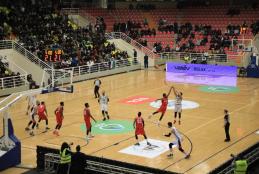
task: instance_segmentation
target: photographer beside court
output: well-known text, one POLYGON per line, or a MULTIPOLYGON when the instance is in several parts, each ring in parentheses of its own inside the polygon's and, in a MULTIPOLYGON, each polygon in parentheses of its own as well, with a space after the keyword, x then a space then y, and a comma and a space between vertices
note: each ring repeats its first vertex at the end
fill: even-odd
POLYGON ((73 143, 70 143, 70 145, 66 142, 63 142, 61 146, 60 153, 60 163, 58 167, 57 174, 69 174, 71 161, 71 156, 72 154, 70 146, 73 145, 73 143))
POLYGON ((247 165, 247 160, 243 157, 239 155, 240 156, 236 156, 232 154, 231 153, 231 157, 233 157, 233 161, 232 164, 234 168, 234 174, 245 174, 247 173, 248 163, 247 165))

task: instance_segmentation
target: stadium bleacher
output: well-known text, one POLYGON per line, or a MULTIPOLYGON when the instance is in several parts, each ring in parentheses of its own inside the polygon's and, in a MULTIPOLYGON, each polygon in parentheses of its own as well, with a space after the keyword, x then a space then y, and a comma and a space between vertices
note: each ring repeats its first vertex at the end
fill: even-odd
MULTIPOLYGON (((178 47, 177 51, 186 51, 203 52, 208 50, 212 50, 216 53, 228 53, 232 39, 239 39, 243 38, 248 39, 252 39, 256 27, 254 25, 254 32, 252 32, 252 28, 248 27, 258 18, 258 13, 253 9, 242 9, 239 14, 233 16, 228 14, 228 8, 223 6, 218 7, 215 6, 211 7, 201 7, 182 9, 173 8, 161 9, 156 9, 151 11, 152 15, 148 16, 148 24, 152 23, 151 21, 156 24, 156 31, 153 25, 143 25, 146 18, 146 12, 141 10, 119 9, 111 10, 108 14, 112 17, 119 23, 114 23, 113 31, 118 31, 125 32, 134 39, 143 39, 148 41, 147 45, 152 49, 154 46, 161 45, 162 49, 157 49, 157 52, 163 52, 165 47, 169 47, 171 51, 174 50, 178 47), (132 22, 133 23, 135 27, 131 27, 132 22), (244 27, 245 31, 241 32, 244 27)), ((91 14, 93 10, 88 12, 91 14)))

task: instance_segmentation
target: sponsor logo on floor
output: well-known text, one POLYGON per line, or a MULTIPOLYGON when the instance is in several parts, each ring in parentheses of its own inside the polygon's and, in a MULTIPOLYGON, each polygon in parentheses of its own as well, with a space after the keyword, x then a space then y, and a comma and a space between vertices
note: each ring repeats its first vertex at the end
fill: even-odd
MULTIPOLYGON (((183 100, 182 103, 182 109, 191 109, 198 108, 199 106, 199 104, 195 102, 191 101, 183 100)), ((161 105, 161 100, 157 100, 159 101, 154 101, 150 103, 150 106, 155 108, 159 108, 161 105)), ((172 110, 174 109, 175 105, 175 100, 168 100, 168 104, 167 109, 172 110)))
MULTIPOLYGON (((130 132, 134 130, 133 126, 133 122, 132 121, 122 120, 107 120, 105 121, 97 121, 97 123, 92 122, 92 133, 95 134, 118 134, 130 132)), ((81 130, 85 132, 86 130, 85 124, 82 124, 81 126, 81 130)))
POLYGON ((204 92, 219 93, 235 93, 239 92, 239 88, 238 87, 222 86, 203 86, 199 87, 199 90, 204 92))
POLYGON ((148 140, 151 144, 151 146, 147 145, 146 140, 141 141, 139 146, 137 145, 133 145, 123 149, 118 152, 123 153, 131 155, 139 156, 147 158, 154 158, 164 153, 169 150, 169 142, 158 140, 152 139, 148 139, 148 140))
POLYGON ((127 98, 119 102, 126 104, 132 105, 141 104, 153 101, 156 99, 144 96, 135 96, 133 97, 127 98))

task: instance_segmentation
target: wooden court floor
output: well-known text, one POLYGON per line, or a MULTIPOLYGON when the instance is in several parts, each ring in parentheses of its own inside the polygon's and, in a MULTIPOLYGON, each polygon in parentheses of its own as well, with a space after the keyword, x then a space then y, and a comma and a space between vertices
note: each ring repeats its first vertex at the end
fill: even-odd
MULTIPOLYGON (((245 78, 239 78, 238 81, 239 92, 233 93, 212 93, 204 92, 199 90, 199 85, 181 84, 175 84, 176 89, 182 91, 184 100, 194 101, 199 104, 199 108, 183 110, 181 125, 176 124, 176 126, 185 136, 183 143, 183 148, 187 151, 192 153, 190 159, 184 159, 184 155, 174 148, 174 157, 170 159, 167 158, 168 151, 154 158, 148 158, 120 153, 119 151, 131 145, 135 144, 134 131, 116 135, 97 135, 87 144, 85 140, 85 132, 80 129, 80 125, 84 124, 83 115, 84 102, 88 102, 93 116, 98 120, 102 119, 99 105, 93 94, 93 80, 86 81, 74 84, 75 90, 74 94, 64 93, 52 93, 37 96, 38 100, 45 101, 49 115, 49 126, 52 130, 46 133, 41 133, 46 125, 43 121, 33 138, 24 129, 28 121, 28 116, 25 115, 27 104, 26 100, 22 99, 12 107, 10 111, 12 118, 15 133, 22 143, 22 164, 26 166, 36 166, 36 145, 46 146, 59 148, 63 141, 74 142, 75 145, 80 144, 84 153, 96 156, 143 165, 175 172, 193 174, 198 174, 207 173, 230 158, 231 153, 235 154, 247 148, 255 143, 259 141, 259 135, 255 133, 259 126, 259 79, 245 78), (54 110, 58 105, 60 101, 65 101, 64 113, 65 119, 58 138, 52 134, 55 123, 54 110), (223 109, 228 109, 230 113, 230 128, 231 142, 224 142, 223 113, 223 109)), ((162 71, 146 71, 142 70, 100 78, 102 82, 101 91, 105 90, 110 99, 109 108, 111 119, 123 120, 127 120, 131 121, 135 118, 138 111, 142 112, 146 123, 145 130, 148 138, 169 142, 173 140, 173 137, 167 138, 162 135, 169 132, 165 126, 168 121, 173 121, 173 110, 167 110, 160 127, 155 124, 160 115, 148 119, 148 115, 156 110, 147 103, 134 105, 130 105, 120 102, 125 99, 137 96, 143 96, 153 98, 161 98, 162 93, 167 92, 169 88, 164 82, 166 74, 162 71)), ((22 169, 13 168, 2 172, 3 174, 22 173, 22 169)), ((174 99, 173 93, 168 99, 174 99)), ((71 150, 76 150, 74 145, 71 150)), ((139 140, 144 140, 141 136, 139 140)), ((1 128, 0 135, 3 133, 1 128)))

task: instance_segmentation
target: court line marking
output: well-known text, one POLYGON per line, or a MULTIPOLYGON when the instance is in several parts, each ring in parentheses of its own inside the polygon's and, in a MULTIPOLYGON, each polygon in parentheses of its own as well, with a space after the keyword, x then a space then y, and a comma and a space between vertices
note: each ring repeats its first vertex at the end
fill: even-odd
MULTIPOLYGON (((215 100, 215 102, 224 103, 230 103, 243 105, 247 103, 246 102, 242 103, 230 101, 218 100, 213 99, 213 103, 215 100)), ((191 97, 184 97, 184 99, 186 99, 194 101, 196 100, 191 97)), ((199 98, 199 100, 208 101, 212 102, 212 100, 207 99, 203 98, 199 98)))
MULTIPOLYGON (((50 129, 46 132, 41 132, 37 134, 36 134, 33 136, 29 136, 22 138, 18 139, 21 141, 24 140, 38 136, 43 135, 46 133, 50 132, 55 129, 50 129)), ((79 123, 78 120, 77 122, 73 122, 69 124, 63 125, 61 126, 64 127, 71 126, 71 125, 79 123)))
MULTIPOLYGON (((117 88, 112 89, 115 90, 126 87, 130 85, 132 85, 136 84, 135 80, 134 82, 126 85, 121 86, 117 88)), ((161 87, 161 86, 157 88, 148 89, 148 91, 152 91, 158 89, 167 87, 167 85, 163 86, 165 87, 161 87)), ((66 99, 66 101, 70 101, 75 99, 76 98, 76 99, 80 98, 84 98, 85 96, 81 96, 83 97, 73 97, 75 98, 66 99)), ((131 97, 136 95, 139 94, 143 93, 145 91, 140 91, 142 92, 135 93, 134 95, 130 95, 127 97, 131 97)), ((111 102, 116 101, 117 101, 117 102, 121 100, 122 99, 124 98, 116 97, 118 98, 114 98, 116 99, 111 102)), ((22 120, 26 118, 27 117, 29 116, 27 115, 22 116, 24 117, 19 117, 21 118, 16 120, 22 120)), ((68 114, 72 114, 78 112, 80 111, 78 111, 74 111, 68 114)), ((147 84, 142 85, 145 87, 146 85, 147 84)), ((85 95, 87 96, 85 97, 89 97, 89 95, 85 95)), ((14 114, 16 114, 16 112, 11 113, 14 114)), ((84 81, 81 83, 86 82, 88 81, 84 81)), ((88 88, 93 89, 93 87, 89 88, 91 87, 88 88)), ((109 91, 110 91, 111 89, 108 89, 110 90, 106 90, 109 91)), ((41 95, 45 95, 47 94, 43 94, 41 95)), ((22 111, 18 111, 19 113, 22 111)), ((107 81, 109 81, 108 79, 107 81)), ((109 103, 111 103, 110 101, 109 103)), ((67 113, 66 114, 67 116, 67 113)))
MULTIPOLYGON (((134 138, 134 136, 130 136, 132 137, 129 137, 125 139, 123 139, 113 144, 102 148, 90 153, 90 155, 92 155, 98 152, 106 149, 115 145, 117 145, 122 142, 126 141, 132 138, 134 138)), ((223 118, 222 117, 223 116, 218 117, 198 127, 190 130, 189 131, 188 130, 186 134, 191 132, 192 131, 193 131, 200 128, 213 122, 219 119, 219 118, 223 118)), ((230 113, 236 112, 244 108, 245 108, 250 105, 254 103, 255 102, 251 103, 250 103, 246 105, 231 112, 230 113)), ((185 158, 181 158, 181 159, 173 163, 165 168, 164 169, 168 168, 173 165, 183 160, 185 158)), ((187 138, 189 137, 185 135, 187 138)), ((96 107, 99 105, 94 106, 96 107)), ((112 101, 115 102, 115 100, 112 101)), ((184 135, 183 132, 182 134, 184 135)), ((161 88, 160 86, 159 88, 161 88)))
MULTIPOLYGON (((151 90, 153 90, 160 89, 161 87, 158 88, 154 89, 151 90)), ((134 95, 131 96, 133 96, 137 94, 136 92, 134 95)), ((140 92, 140 93, 144 93, 142 92, 144 91, 140 92)), ((71 115, 73 113, 72 111, 71 115)), ((75 111, 78 112, 80 111, 75 111)), ((122 88, 121 86, 120 88, 122 88)), ((114 99, 113 101, 115 101, 114 99)), ((127 86, 128 86, 128 85, 127 84, 127 86)), ((163 88, 164 87, 162 87, 162 88, 163 88)), ((149 89, 149 91, 150 91, 150 90, 149 89)), ((72 100, 72 99, 71 98, 71 100, 72 100)), ((98 106, 98 105, 97 104, 97 106, 98 106)), ((67 114, 66 113, 66 115, 67 115, 67 114)), ((220 116, 220 118, 221 118, 221 117, 220 116)), ((208 124, 209 124, 209 123, 208 122, 208 124)), ((134 137, 134 136, 133 135, 133 137, 134 137)))
MULTIPOLYGON (((184 117, 190 117, 199 119, 208 120, 212 118, 205 117, 197 116, 186 114, 185 114, 181 116, 184 117)), ((173 109, 171 113, 168 114, 170 114, 170 118, 171 116, 174 117, 174 111, 173 109)), ((141 109, 141 111, 151 111, 148 109, 141 109)), ((192 109, 186 109, 189 110, 194 110, 192 109)), ((170 111, 166 111, 166 113, 165 114, 168 112, 170 112, 170 111)), ((168 116, 164 115, 164 117, 166 117, 168 116)), ((199 108, 195 108, 193 109, 197 109, 199 108)), ((183 111, 181 112, 183 113, 183 111)), ((150 118, 149 120, 151 120, 150 118)))
MULTIPOLYGON (((191 129, 190 130, 186 132, 186 134, 190 133, 207 125, 214 122, 215 121, 220 120, 218 119, 223 119, 223 116, 218 116, 220 117, 217 117, 199 126, 195 128, 191 129)), ((228 113, 231 114, 238 111, 243 109, 254 103, 253 101, 252 103, 250 103, 241 107, 230 112, 228 113)))
MULTIPOLYGON (((208 121, 208 122, 203 124, 198 127, 191 129, 184 134, 187 134, 198 129, 211 123, 221 118, 222 120, 222 116, 221 116, 219 117, 218 117, 210 121, 208 121)), ((233 113, 245 108, 254 103, 253 101, 252 103, 250 103, 244 106, 232 111, 232 112, 229 113, 233 113)), ((184 159, 184 158, 181 159, 173 163, 167 167, 163 169, 169 168, 169 167, 174 165, 174 164, 178 163, 184 159)))
POLYGON ((31 146, 22 145, 21 148, 23 148, 32 150, 36 150, 36 148, 31 146))
MULTIPOLYGON (((42 132, 38 134, 35 134, 35 136, 28 136, 24 138, 21 138, 20 141, 35 137, 36 136, 44 135, 45 133, 42 132)), ((79 124, 83 123, 83 121, 81 122, 77 122, 79 121, 68 124, 64 124, 62 127, 64 128, 65 127, 72 126, 70 125, 81 123, 79 124)), ((111 101, 110 103, 115 102, 117 102, 121 100, 122 99, 118 97, 119 99, 111 101)), ((93 106, 90 108, 94 108, 99 107, 99 104, 97 104, 93 106)), ((78 110, 76 110, 70 113, 71 114, 79 112, 82 112, 78 110)), ((155 90, 159 88, 153 88, 154 89, 149 89, 151 90, 155 90)), ((70 115, 67 113, 63 114, 66 115, 70 115)), ((51 131, 55 129, 53 129, 48 130, 51 131)), ((48 142, 42 141, 46 143, 48 142)), ((132 95, 133 96, 136 94, 132 95)), ((162 87, 158 87, 160 88, 162 87)), ((140 91, 139 93, 141 93, 140 91)), ((125 118, 124 116, 123 118, 125 118)))
POLYGON ((227 146, 218 151, 205 159, 201 161, 195 165, 188 169, 183 172, 184 173, 185 173, 191 170, 196 167, 212 158, 220 153, 234 145, 243 140, 254 134, 258 129, 255 130, 247 134, 243 137, 239 139, 227 146))

